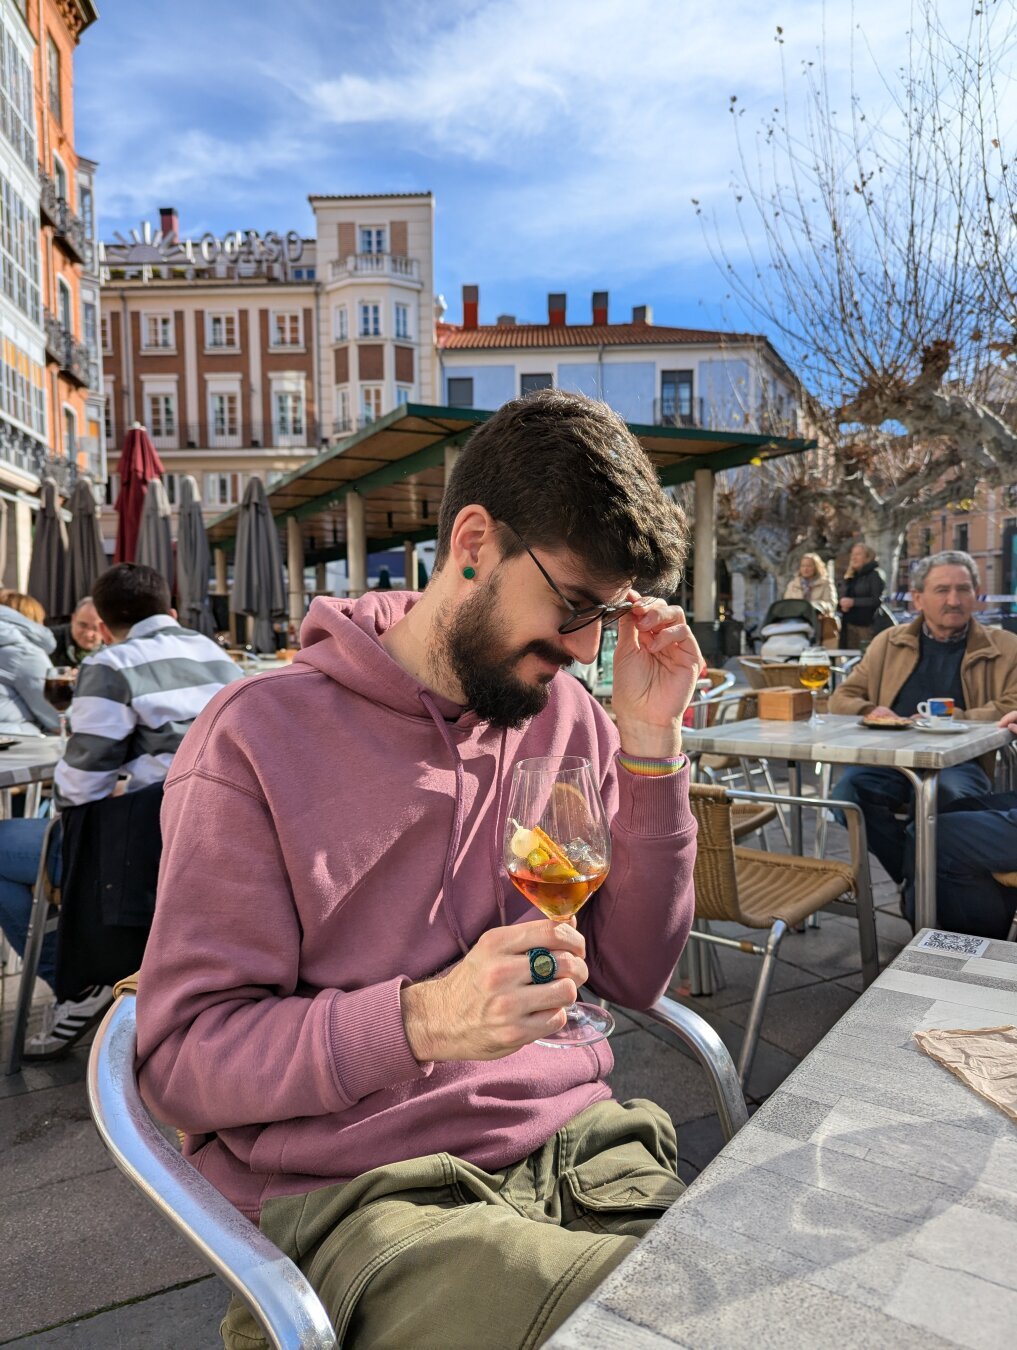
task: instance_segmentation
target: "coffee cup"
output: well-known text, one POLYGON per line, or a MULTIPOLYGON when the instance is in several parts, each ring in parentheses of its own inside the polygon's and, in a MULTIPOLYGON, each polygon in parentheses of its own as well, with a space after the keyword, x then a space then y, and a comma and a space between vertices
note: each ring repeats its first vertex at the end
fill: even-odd
POLYGON ((948 698, 931 698, 918 704, 917 711, 920 716, 932 719, 950 720, 953 716, 954 708, 954 699, 948 698))

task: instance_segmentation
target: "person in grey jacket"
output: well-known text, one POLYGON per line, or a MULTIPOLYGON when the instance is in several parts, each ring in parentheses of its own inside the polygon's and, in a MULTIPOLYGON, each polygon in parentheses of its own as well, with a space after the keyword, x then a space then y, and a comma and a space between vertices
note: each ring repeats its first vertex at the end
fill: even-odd
POLYGON ((38 601, 26 595, 6 590, 0 592, 0 734, 26 737, 59 730, 59 716, 44 696, 45 679, 51 665, 50 656, 55 646, 54 635, 44 625, 45 613, 38 601))

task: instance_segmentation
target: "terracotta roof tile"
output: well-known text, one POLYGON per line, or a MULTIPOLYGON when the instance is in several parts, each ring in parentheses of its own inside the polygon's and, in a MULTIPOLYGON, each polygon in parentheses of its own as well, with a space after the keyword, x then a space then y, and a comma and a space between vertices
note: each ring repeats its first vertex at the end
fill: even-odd
POLYGON ((633 345, 746 343, 758 341, 757 335, 637 323, 597 325, 560 325, 540 324, 482 325, 474 329, 464 329, 457 325, 440 322, 437 326, 437 343, 443 350, 464 350, 587 347, 633 345))

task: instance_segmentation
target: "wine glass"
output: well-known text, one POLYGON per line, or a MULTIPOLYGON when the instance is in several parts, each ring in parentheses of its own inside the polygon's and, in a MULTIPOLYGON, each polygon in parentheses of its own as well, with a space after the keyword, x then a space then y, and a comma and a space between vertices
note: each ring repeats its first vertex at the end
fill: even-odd
POLYGON ((822 647, 811 647, 801 653, 799 659, 799 679, 801 684, 810 691, 812 699, 812 710, 809 724, 814 727, 822 724, 826 720, 817 714, 817 693, 829 682, 831 671, 830 653, 822 647))
POLYGON ((61 749, 65 749, 67 742, 67 714, 72 703, 77 673, 73 667, 52 667, 46 674, 44 686, 44 695, 59 715, 59 742, 61 749))
MULTIPOLYGON (((523 760, 514 766, 504 837, 503 860, 509 878, 526 899, 550 919, 561 920, 575 915, 607 877, 610 864, 611 838, 604 807, 590 761, 579 757, 546 757, 523 760)), ((604 1039, 615 1029, 611 1013, 595 1004, 575 1003, 568 1009, 565 1027, 535 1043, 555 1048, 583 1047, 604 1039)))

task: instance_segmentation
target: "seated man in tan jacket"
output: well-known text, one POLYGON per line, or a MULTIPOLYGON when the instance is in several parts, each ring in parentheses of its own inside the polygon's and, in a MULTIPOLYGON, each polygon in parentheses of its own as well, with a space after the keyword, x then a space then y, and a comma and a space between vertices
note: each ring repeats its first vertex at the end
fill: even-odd
MULTIPOLYGON (((911 570, 912 604, 919 614, 911 623, 886 630, 874 638, 863 659, 831 697, 830 708, 833 713, 894 713, 902 717, 916 714, 919 702, 935 697, 952 697, 956 714, 960 719, 994 722, 1017 704, 1017 635, 980 625, 973 617, 977 601, 978 573, 970 554, 949 550, 919 560, 911 570)), ((906 777, 894 769, 859 765, 848 768, 834 789, 834 798, 860 804, 864 814, 870 848, 897 885, 904 883, 905 821, 899 818, 913 808, 913 791, 906 777)), ((987 764, 969 761, 942 771, 939 782, 939 802, 942 807, 960 798, 983 795, 990 791, 991 756, 987 764)))

